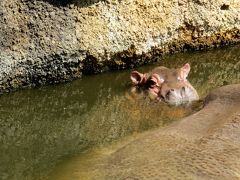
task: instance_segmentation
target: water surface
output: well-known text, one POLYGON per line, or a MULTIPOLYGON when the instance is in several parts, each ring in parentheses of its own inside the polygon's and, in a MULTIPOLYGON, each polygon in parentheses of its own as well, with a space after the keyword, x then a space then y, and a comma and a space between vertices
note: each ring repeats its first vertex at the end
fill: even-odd
MULTIPOLYGON (((124 137, 142 133, 143 131, 167 125, 172 122, 180 119, 192 113, 196 108, 191 106, 185 107, 172 107, 158 103, 152 102, 147 98, 135 96, 130 92, 129 75, 131 70, 126 70, 85 77, 69 83, 24 90, 1 96, 0 101, 0 179, 45 179, 48 173, 63 163, 63 159, 71 159, 81 152, 99 146, 105 146, 124 137)), ((213 88, 235 83, 240 83, 240 45, 211 51, 187 53, 166 56, 154 64, 138 68, 139 71, 145 72, 158 65, 162 65, 173 68, 181 66, 187 62, 191 64, 191 71, 188 79, 197 90, 202 98, 213 88)), ((82 162, 86 160, 87 154, 85 158, 81 156, 82 162)))

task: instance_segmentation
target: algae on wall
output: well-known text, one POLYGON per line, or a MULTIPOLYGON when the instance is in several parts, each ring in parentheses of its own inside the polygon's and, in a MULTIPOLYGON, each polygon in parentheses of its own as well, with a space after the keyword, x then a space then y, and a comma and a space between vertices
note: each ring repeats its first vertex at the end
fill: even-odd
POLYGON ((155 60, 155 56, 179 51, 190 50, 196 50, 239 42, 240 38, 240 2, 235 0, 188 0, 101 0, 30 0, 2 0, 0 4, 0 53, 0 92, 7 91, 13 89, 28 86, 34 86, 49 83, 56 83, 80 77, 82 73, 95 73, 104 71, 110 69, 120 69, 132 67, 146 63, 155 60))

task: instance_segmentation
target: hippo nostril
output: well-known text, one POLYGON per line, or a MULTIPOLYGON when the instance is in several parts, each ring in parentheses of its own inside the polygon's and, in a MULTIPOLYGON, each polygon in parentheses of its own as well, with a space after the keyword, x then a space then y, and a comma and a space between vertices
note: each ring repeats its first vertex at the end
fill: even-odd
POLYGON ((173 90, 175 89, 170 89, 171 92, 175 91, 173 90))
POLYGON ((164 96, 162 95, 160 95, 160 97, 163 101, 164 100, 164 96))
POLYGON ((182 97, 183 98, 186 94, 186 87, 182 87, 180 93, 182 97))
POLYGON ((168 100, 169 99, 170 93, 173 91, 169 90, 166 94, 165 96, 168 100))

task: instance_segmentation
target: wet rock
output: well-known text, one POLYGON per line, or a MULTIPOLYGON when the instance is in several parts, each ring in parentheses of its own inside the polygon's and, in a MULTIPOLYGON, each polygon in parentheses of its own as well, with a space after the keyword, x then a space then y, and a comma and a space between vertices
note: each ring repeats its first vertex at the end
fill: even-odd
POLYGON ((144 1, 136 0, 117 1, 113 0, 73 0, 69 1, 65 0, 35 0, 31 1, 23 0, 3 0, 0 5, 0 62, 3 66, 0 69, 0 92, 16 88, 51 83, 61 82, 80 77, 82 73, 96 73, 112 69, 119 69, 130 68, 150 62, 155 61, 154 57, 163 55, 167 53, 173 53, 181 51, 194 50, 199 50, 221 46, 239 42, 240 38, 240 3, 237 1, 228 1, 218 0, 213 2, 200 0, 180 1, 161 0, 153 1, 148 0, 144 1), (20 79, 18 73, 19 69, 24 69, 20 79))
POLYGON ((211 92, 207 97, 205 101, 205 107, 200 111, 177 122, 176 122, 165 128, 161 128, 131 142, 124 146, 117 149, 102 159, 97 165, 93 165, 92 170, 98 170, 93 179, 169 179, 239 179, 240 165, 239 161, 240 155, 240 141, 239 137, 240 133, 240 84, 235 85, 230 85, 219 88, 211 92))

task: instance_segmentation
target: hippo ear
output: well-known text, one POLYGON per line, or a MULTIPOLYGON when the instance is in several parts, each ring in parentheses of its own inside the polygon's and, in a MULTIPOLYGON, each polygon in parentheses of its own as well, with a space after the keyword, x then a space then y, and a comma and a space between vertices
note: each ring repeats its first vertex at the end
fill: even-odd
POLYGON ((182 67, 180 69, 180 79, 185 81, 190 71, 190 67, 189 63, 187 63, 182 67))
POLYGON ((159 87, 164 81, 164 79, 157 74, 156 73, 152 75, 148 80, 148 85, 151 87, 157 87, 155 86, 159 87))
POLYGON ((133 71, 130 76, 130 78, 132 82, 134 85, 138 85, 144 83, 145 81, 145 75, 137 71, 133 71))

